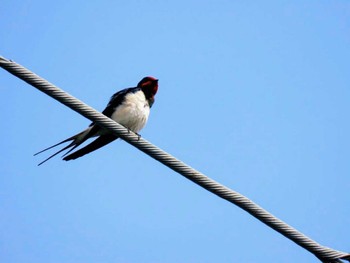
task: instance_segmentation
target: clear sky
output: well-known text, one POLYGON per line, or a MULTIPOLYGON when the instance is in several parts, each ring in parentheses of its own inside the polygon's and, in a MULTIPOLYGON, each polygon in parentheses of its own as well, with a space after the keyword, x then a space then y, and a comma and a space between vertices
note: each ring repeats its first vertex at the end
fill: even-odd
MULTIPOLYGON (((159 78, 159 90, 146 128, 140 132, 143 137, 212 178, 245 195, 278 217, 325 246, 350 252, 350 138, 349 112, 350 107, 350 1, 344 1, 99 1, 31 1, 3 0, 0 9, 0 55, 18 62, 98 110, 103 110, 111 95, 120 89, 133 86, 144 76, 151 75, 159 78)), ((0 262, 12 263, 169 262, 319 262, 315 257, 235 206, 206 191, 121 140, 77 160, 65 163, 58 156, 41 167, 36 165, 51 153, 33 157, 34 153, 84 129, 91 122, 0 68, 0 101, 2 125, 0 132, 0 262)))

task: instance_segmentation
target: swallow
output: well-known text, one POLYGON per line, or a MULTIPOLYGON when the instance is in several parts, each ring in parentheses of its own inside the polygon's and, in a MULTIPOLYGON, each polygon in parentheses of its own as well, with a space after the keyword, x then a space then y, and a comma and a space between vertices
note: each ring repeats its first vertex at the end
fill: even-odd
MULTIPOLYGON (((151 108, 155 100, 155 96, 158 90, 158 79, 149 76, 143 78, 137 85, 136 87, 126 88, 114 94, 106 107, 101 113, 137 134, 145 125, 148 119, 151 108)), ((119 138, 107 130, 102 128, 97 124, 93 122, 88 127, 88 128, 77 134, 62 141, 39 152, 33 155, 37 155, 50 149, 67 142, 71 142, 69 144, 37 165, 39 166, 63 151, 70 149, 62 156, 65 161, 73 160, 83 156, 104 146, 119 138), (69 153, 71 152, 84 142, 93 137, 98 137, 88 145, 70 154, 69 153)))

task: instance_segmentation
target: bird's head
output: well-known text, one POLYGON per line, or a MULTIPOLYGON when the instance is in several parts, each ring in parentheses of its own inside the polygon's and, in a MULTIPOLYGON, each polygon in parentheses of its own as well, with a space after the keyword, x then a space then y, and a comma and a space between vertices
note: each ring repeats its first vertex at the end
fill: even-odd
POLYGON ((145 93, 146 97, 152 97, 157 93, 158 89, 158 79, 155 78, 150 76, 146 76, 148 77, 144 77, 138 84, 137 87, 141 88, 144 93, 145 93))

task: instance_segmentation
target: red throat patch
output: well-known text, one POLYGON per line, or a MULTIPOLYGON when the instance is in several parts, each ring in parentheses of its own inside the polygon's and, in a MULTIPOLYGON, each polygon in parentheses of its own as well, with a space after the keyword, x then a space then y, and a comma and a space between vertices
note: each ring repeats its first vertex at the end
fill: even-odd
POLYGON ((158 90, 158 82, 157 84, 153 86, 152 94, 153 92, 154 96, 157 92, 158 90))
POLYGON ((157 93, 158 89, 158 79, 157 79, 153 77, 149 76, 147 77, 146 77, 148 81, 145 82, 141 84, 141 87, 146 90, 147 90, 153 95, 155 95, 157 93))

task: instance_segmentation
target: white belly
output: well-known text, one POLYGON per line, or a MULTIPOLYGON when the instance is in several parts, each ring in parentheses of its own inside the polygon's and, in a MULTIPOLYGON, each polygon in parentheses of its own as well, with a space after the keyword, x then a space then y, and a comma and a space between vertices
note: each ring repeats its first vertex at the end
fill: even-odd
POLYGON ((149 114, 150 110, 148 103, 142 90, 137 92, 128 94, 125 98, 124 102, 119 106, 118 106, 116 110, 111 116, 112 119, 120 124, 136 133, 140 131, 145 125, 148 119, 149 114))

